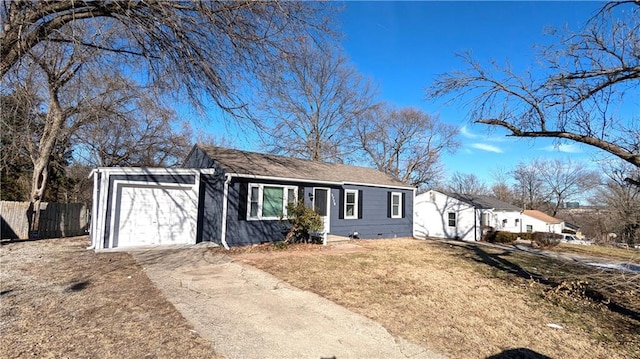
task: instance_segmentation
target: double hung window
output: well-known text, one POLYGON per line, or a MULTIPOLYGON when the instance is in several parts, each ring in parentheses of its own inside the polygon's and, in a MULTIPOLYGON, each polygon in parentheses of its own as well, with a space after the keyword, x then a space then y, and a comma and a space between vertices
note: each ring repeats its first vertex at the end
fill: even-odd
POLYGON ((391 195, 391 199, 390 204, 391 208, 390 213, 391 211, 391 218, 401 218, 402 216, 402 193, 396 192, 392 192, 391 195))
POLYGON ((345 190, 344 213, 344 219, 357 219, 358 217, 358 190, 345 190))
POLYGON ((448 226, 451 227, 456 227, 456 213, 454 212, 448 212, 448 226))

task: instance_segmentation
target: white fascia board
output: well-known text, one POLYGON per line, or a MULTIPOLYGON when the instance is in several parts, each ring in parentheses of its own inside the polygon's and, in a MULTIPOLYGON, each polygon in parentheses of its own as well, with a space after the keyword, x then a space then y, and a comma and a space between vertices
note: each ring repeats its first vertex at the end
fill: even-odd
MULTIPOLYGON (((143 175, 147 174, 156 175, 195 175, 203 172, 203 169, 181 168, 165 168, 157 167, 159 168, 143 167, 100 167, 93 171, 103 172, 109 175, 143 175)), ((210 174, 214 172, 214 169, 204 169, 204 173, 210 174)))
POLYGON ((239 178, 259 179, 266 180, 280 181, 297 182, 317 184, 321 184, 341 186, 348 185, 356 185, 373 187, 390 188, 404 189, 409 190, 409 189, 413 190, 415 187, 407 186, 402 186, 384 185, 367 183, 349 182, 325 181, 321 180, 305 179, 284 177, 270 176, 254 175, 250 174, 234 173, 228 173, 229 176, 239 178))
POLYGON ((390 185, 372 184, 368 183, 348 182, 342 182, 343 185, 352 185, 365 186, 374 187, 389 188, 407 190, 415 190, 415 187, 409 186, 402 186, 390 185))

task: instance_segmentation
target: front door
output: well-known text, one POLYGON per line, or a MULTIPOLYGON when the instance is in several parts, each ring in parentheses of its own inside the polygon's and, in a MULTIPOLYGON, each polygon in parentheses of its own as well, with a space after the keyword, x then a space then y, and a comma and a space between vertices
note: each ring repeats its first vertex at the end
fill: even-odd
POLYGON ((329 195, 329 189, 325 188, 314 188, 313 206, 316 213, 322 217, 323 223, 323 227, 322 231, 325 233, 329 233, 330 229, 330 218, 329 195))

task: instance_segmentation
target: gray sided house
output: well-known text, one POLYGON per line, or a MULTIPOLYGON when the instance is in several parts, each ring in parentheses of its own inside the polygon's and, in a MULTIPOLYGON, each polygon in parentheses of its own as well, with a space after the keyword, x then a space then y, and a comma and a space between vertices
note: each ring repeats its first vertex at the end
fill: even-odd
POLYGON ((325 233, 332 235, 368 239, 412 236, 414 188, 396 180, 375 169, 291 158, 229 149, 218 147, 196 145, 184 162, 184 167, 198 169, 213 169, 213 174, 202 175, 200 180, 202 228, 198 233, 197 241, 212 241, 221 245, 236 246, 281 240, 284 234, 283 224, 280 220, 280 213, 285 212, 287 204, 302 199, 306 205, 316 210, 323 218, 325 233))
POLYGON ((280 218, 287 205, 300 199, 323 217, 324 233, 330 235, 368 239, 412 236, 414 188, 371 168, 334 164, 207 146, 196 145, 187 157, 182 169, 144 168, 100 168, 93 171, 94 195, 91 232, 92 246, 96 249, 165 244, 190 244, 202 242, 214 242, 225 247, 246 245, 283 240, 286 228, 280 218))

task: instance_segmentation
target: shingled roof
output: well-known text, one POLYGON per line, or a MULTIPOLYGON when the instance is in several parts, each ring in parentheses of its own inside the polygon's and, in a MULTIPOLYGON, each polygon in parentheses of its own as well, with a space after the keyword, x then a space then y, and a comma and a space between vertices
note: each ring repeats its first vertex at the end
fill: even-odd
POLYGON ((523 211, 523 215, 524 214, 550 224, 558 224, 563 222, 562 220, 558 219, 538 210, 527 210, 523 211))
POLYGON ((516 206, 489 196, 481 195, 462 194, 456 193, 446 193, 451 197, 452 197, 469 204, 478 209, 493 209, 498 210, 519 211, 522 209, 516 206))
POLYGON ((277 177, 277 178, 324 182, 361 184, 390 187, 415 188, 407 184, 397 180, 382 172, 372 168, 333 163, 329 163, 293 158, 275 155, 244 151, 213 146, 195 145, 201 150, 225 172, 249 177, 256 176, 277 177))

